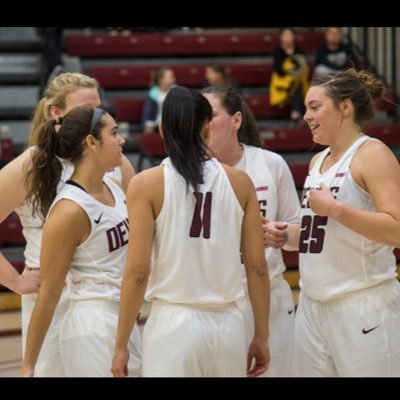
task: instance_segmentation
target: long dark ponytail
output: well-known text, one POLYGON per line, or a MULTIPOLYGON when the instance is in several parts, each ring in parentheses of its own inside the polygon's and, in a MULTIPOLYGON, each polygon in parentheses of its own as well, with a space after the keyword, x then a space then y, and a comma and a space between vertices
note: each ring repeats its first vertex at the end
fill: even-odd
POLYGON ((32 165, 27 174, 26 182, 27 198, 32 202, 33 215, 39 215, 44 219, 57 193, 57 186, 61 178, 62 170, 62 165, 58 157, 74 162, 80 159, 85 148, 84 141, 87 135, 92 134, 96 139, 101 140, 101 131, 105 125, 100 118, 105 112, 104 110, 87 106, 81 106, 73 109, 61 119, 46 121, 38 130, 38 140, 35 152, 32 158, 32 165))
POLYGON ((211 121, 212 117, 212 109, 207 99, 198 92, 181 86, 178 86, 171 89, 166 97, 163 105, 162 118, 162 127, 165 145, 167 153, 176 169, 183 177, 187 183, 192 185, 197 192, 198 184, 203 183, 203 162, 207 157, 207 150, 202 138, 201 133, 205 123, 211 121))

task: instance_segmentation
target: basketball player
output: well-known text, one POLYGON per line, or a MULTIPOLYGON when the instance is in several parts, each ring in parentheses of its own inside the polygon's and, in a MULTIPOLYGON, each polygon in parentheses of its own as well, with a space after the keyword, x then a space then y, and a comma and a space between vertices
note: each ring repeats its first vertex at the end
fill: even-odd
POLYGON ((115 376, 125 376, 129 354, 127 348, 128 337, 135 322, 134 316, 139 310, 148 283, 146 298, 153 302, 151 313, 144 329, 143 352, 143 376, 189 377, 200 376, 246 376, 245 328, 242 314, 235 302, 243 291, 239 261, 241 247, 248 278, 249 291, 255 316, 255 333, 248 352, 247 375, 254 376, 264 373, 268 366, 269 358, 268 343, 269 283, 267 264, 265 260, 258 204, 254 187, 245 173, 220 164, 207 156, 204 143, 208 140, 212 110, 207 100, 198 92, 182 87, 177 87, 170 90, 165 99, 160 127, 169 157, 159 166, 143 172, 133 179, 129 185, 127 199, 129 219, 135 222, 131 229, 126 271, 123 280, 117 338, 112 370, 115 376), (254 358, 255 364, 249 367, 254 358))
MULTIPOLYGON (((83 105, 100 106, 100 100, 97 81, 85 75, 77 73, 62 73, 50 82, 44 97, 38 104, 33 118, 32 129, 29 141, 30 147, 19 156, 0 170, 0 187, 11 188, 3 192, 0 204, 0 222, 14 210, 19 214, 23 228, 23 234, 27 242, 25 252, 26 266, 24 275, 29 276, 31 272, 39 269, 39 259, 43 219, 39 215, 33 216, 31 204, 27 197, 25 183, 27 174, 30 169, 32 157, 35 152, 39 128, 43 122, 63 116, 75 106, 83 105)), ((35 371, 36 376, 64 376, 60 359, 59 340, 59 325, 68 308, 67 295, 63 294, 56 309, 52 324, 46 337, 35 371)), ((37 295, 22 295, 22 347, 24 353, 27 329, 37 295)), ((123 156, 122 171, 122 185, 125 189, 130 178, 135 174, 131 164, 127 158, 123 156)), ((59 189, 73 173, 73 166, 65 161, 59 189)), ((0 255, 0 270, 14 271, 13 267, 4 257, 0 255)))
POLYGON ((383 95, 384 88, 383 83, 367 73, 351 69, 343 72, 318 76, 314 79, 306 97, 307 112, 304 117, 310 128, 315 142, 330 146, 314 157, 310 164, 310 172, 306 179, 302 204, 302 216, 299 249, 300 257, 301 292, 296 320, 295 337, 295 364, 297 375, 306 376, 400 376, 400 288, 396 276, 396 264, 393 249, 400 246, 400 168, 397 160, 389 148, 381 142, 364 134, 361 125, 374 116, 373 103, 383 95))
MULTIPOLYGON (((106 171, 122 163, 122 147, 125 140, 118 134, 115 120, 102 109, 84 106, 73 109, 61 119, 45 122, 38 136, 38 149, 32 160, 32 168, 27 180, 28 195, 32 200, 33 212, 48 215, 43 230, 42 246, 40 259, 42 279, 41 286, 29 325, 26 349, 22 370, 23 376, 33 376, 35 364, 67 277, 67 282, 70 305, 60 329, 61 359, 66 376, 85 377, 111 376, 110 370, 117 325, 121 281, 127 253, 128 233, 128 222, 124 191, 111 179, 104 176, 106 171), (62 164, 56 157, 71 161, 75 166, 73 174, 56 196, 57 187, 62 171, 62 164), (44 175, 49 179, 43 180, 44 175)), ((138 376, 141 368, 140 354, 137 348, 141 346, 139 331, 131 334, 129 346, 132 364, 130 369, 131 375, 138 376)))
MULTIPOLYGON (((298 198, 292 175, 286 163, 282 157, 270 151, 262 149, 262 145, 253 116, 237 91, 231 88, 213 87, 208 87, 201 92, 207 98, 213 108, 213 117, 210 127, 209 153, 221 162, 244 171, 249 175, 256 188, 260 211, 265 223, 267 218, 271 220, 284 221, 288 224, 298 224, 300 210, 298 198)), ((282 256, 281 250, 269 247, 264 250, 268 264, 271 289, 270 322, 270 332, 269 341, 271 360, 266 376, 290 376, 293 362, 294 332, 294 305, 290 287, 283 277, 283 273, 286 269, 282 256)), ((245 304, 245 315, 248 343, 252 339, 254 327, 251 306, 247 296, 245 304)), ((248 286, 244 278, 245 289, 248 286)))

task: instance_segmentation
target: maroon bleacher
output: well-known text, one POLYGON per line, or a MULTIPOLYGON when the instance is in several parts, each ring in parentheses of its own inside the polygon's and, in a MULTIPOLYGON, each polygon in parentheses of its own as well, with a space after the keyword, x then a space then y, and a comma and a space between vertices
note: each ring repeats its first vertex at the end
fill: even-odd
POLYGON ((288 163, 291 172, 293 176, 293 177, 296 187, 300 189, 304 187, 304 183, 309 170, 309 162, 307 161, 303 161, 301 162, 292 162, 288 163))
MULTIPOLYGON (((270 106, 268 95, 250 94, 244 96, 245 100, 254 114, 255 118, 263 119, 272 118, 288 118, 290 113, 290 108, 287 107, 282 109, 270 106)), ((114 101, 115 116, 118 122, 119 121, 141 122, 144 99, 140 98, 121 98, 114 101)))
MULTIPOLYGON (((151 70, 160 66, 147 64, 146 66, 132 65, 92 66, 85 71, 87 74, 96 78, 104 89, 115 89, 119 88, 128 89, 133 89, 148 88, 151 70)), ((226 69, 240 85, 260 85, 267 86, 274 66, 270 63, 244 63, 242 64, 226 64, 226 69)), ((205 81, 205 69, 206 63, 192 64, 175 64, 167 63, 163 65, 171 67, 174 71, 176 77, 176 81, 181 85, 191 87, 199 87, 203 85, 205 81)))
POLYGON ((290 107, 280 108, 276 107, 272 107, 269 102, 269 96, 265 94, 248 94, 243 96, 249 107, 253 113, 255 117, 259 119, 278 118, 289 118, 290 112, 290 107))
POLYGON ((152 165, 155 165, 155 158, 162 158, 166 156, 166 151, 164 146, 164 142, 160 134, 156 133, 152 134, 147 134, 144 133, 136 135, 136 139, 138 143, 139 149, 140 154, 138 164, 138 173, 143 169, 143 163, 146 158, 149 160, 152 165))
POLYGON ((395 146, 400 145, 400 124, 384 124, 380 125, 375 125, 370 127, 366 129, 367 134, 371 136, 375 137, 379 139, 389 146, 395 146))
POLYGON ((296 127, 280 128, 272 127, 270 128, 264 128, 259 131, 265 148, 271 150, 280 152, 303 151, 313 151, 322 148, 315 144, 312 139, 312 135, 308 127, 296 127))
POLYGON ((14 156, 14 152, 13 143, 12 139, 8 137, 4 137, 0 138, 0 159, 4 160, 5 161, 10 161, 12 160, 14 156))
MULTIPOLYGON (((279 32, 242 32, 238 31, 231 33, 209 32, 205 31, 201 33, 142 33, 125 36, 111 36, 105 33, 86 35, 67 35, 65 39, 66 52, 70 55, 77 55, 83 57, 110 57, 148 56, 201 55, 254 54, 271 54, 279 44, 279 32)), ((317 46, 324 40, 323 32, 306 31, 297 33, 297 39, 298 45, 308 52, 314 52, 317 46)))
POLYGON ((135 99, 127 98, 122 99, 117 99, 114 101, 115 117, 117 121, 141 122, 142 117, 142 111, 144 102, 144 98, 135 99))
POLYGON ((6 218, 0 225, 0 245, 9 244, 15 245, 20 244, 25 244, 25 239, 22 234, 22 228, 20 220, 17 214, 13 213, 6 218))

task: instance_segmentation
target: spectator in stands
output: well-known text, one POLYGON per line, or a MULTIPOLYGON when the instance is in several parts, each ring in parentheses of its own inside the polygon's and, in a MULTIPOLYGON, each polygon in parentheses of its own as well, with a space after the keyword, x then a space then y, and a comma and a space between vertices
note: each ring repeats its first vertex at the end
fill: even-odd
MULTIPOLYGON (((238 92, 231 88, 211 87, 202 90, 203 95, 209 100, 213 110, 213 118, 210 125, 210 137, 208 144, 210 154, 221 162, 228 165, 245 171, 252 180, 257 190, 257 195, 264 229, 268 220, 286 221, 284 224, 277 223, 277 229, 299 223, 300 208, 298 196, 290 170, 282 157, 270 151, 262 149, 262 143, 252 113, 238 92)), ((291 289, 283 277, 283 273, 286 269, 280 248, 275 245, 264 249, 268 265, 271 284, 270 317, 270 336, 269 340, 271 359, 270 366, 265 376, 287 377, 292 375, 293 354, 294 346, 294 325, 295 319, 294 306, 291 289)), ((254 331, 254 321, 248 295, 246 278, 243 274, 243 281, 247 297, 243 303, 247 334, 247 345, 251 342, 254 331)), ((291 248, 286 246, 285 250, 292 250, 297 247, 297 243, 293 243, 291 248)))
POLYGON ((314 76, 327 73, 340 71, 352 67, 359 71, 360 67, 360 63, 358 58, 354 53, 351 47, 343 42, 343 32, 341 27, 328 27, 325 32, 325 42, 323 43, 317 48, 316 53, 314 76))
POLYGON ((209 63, 205 68, 205 76, 206 86, 211 86, 232 87, 239 91, 240 89, 238 84, 230 75, 223 64, 219 63, 209 63))
POLYGON ((271 77, 269 99, 272 106, 282 108, 289 104, 291 108, 290 119, 299 123, 304 112, 304 98, 308 88, 308 79, 309 69, 304 50, 296 45, 296 35, 294 29, 286 27, 281 30, 280 35, 280 46, 276 48, 273 54, 274 62, 274 69, 271 77))
POLYGON ((151 71, 150 84, 150 89, 144 104, 142 116, 142 130, 147 133, 151 133, 158 130, 158 126, 161 120, 162 108, 164 100, 169 91, 175 84, 175 78, 174 71, 170 68, 164 66, 151 71))
MULTIPOLYGON (((19 216, 23 227, 23 233, 27 243, 24 255, 26 267, 24 274, 28 274, 32 270, 37 271, 40 266, 40 254, 43 217, 33 213, 32 205, 27 193, 26 182, 27 176, 32 167, 32 159, 37 150, 39 128, 46 121, 62 117, 73 108, 80 105, 100 106, 100 100, 98 89, 98 82, 94 79, 79 73, 66 73, 58 76, 51 82, 45 92, 45 96, 40 100, 36 108, 32 123, 32 128, 29 140, 29 147, 18 157, 6 165, 0 172, 0 187, 10 189, 2 193, 0 204, 0 220, 4 220, 14 209, 19 216)), ((64 290, 58 305, 50 328, 42 349, 36 368, 36 376, 63 376, 64 372, 60 358, 59 337, 59 329, 69 305, 66 293, 64 290)), ((22 348, 25 349, 27 328, 37 296, 34 294, 21 296, 22 306, 22 348)), ((126 189, 129 180, 135 173, 131 164, 127 158, 123 157, 123 166, 108 173, 122 182, 122 186, 126 189)), ((63 162, 63 176, 60 182, 60 189, 71 175, 74 169, 68 162, 63 162)), ((5 258, 0 256, 1 270, 7 269, 12 272, 14 270, 12 266, 5 258)))
POLYGON ((40 84, 39 82, 39 99, 41 99, 46 88, 50 77, 54 72, 56 70, 62 67, 63 38, 63 28, 59 27, 41 27, 36 29, 41 41, 42 50, 41 55, 40 84))
POLYGON ((383 96, 384 84, 365 71, 347 70, 315 77, 306 97, 307 112, 304 117, 310 128, 315 142, 329 147, 312 158, 310 165, 310 171, 305 181, 301 208, 302 219, 299 245, 301 288, 295 331, 295 365, 298 376, 349 377, 400 376, 400 285, 396 278, 396 261, 393 251, 395 247, 400 248, 400 167, 397 159, 390 149, 380 141, 364 134, 362 125, 374 117, 374 103, 383 96))
POLYGON ((254 186, 246 174, 209 158, 206 149, 212 112, 209 102, 197 91, 176 86, 167 94, 160 126, 168 156, 161 165, 138 174, 130 183, 127 196, 129 220, 133 221, 129 234, 129 250, 121 293, 121 304, 116 345, 112 370, 115 376, 125 376, 129 356, 127 346, 129 335, 146 291, 146 298, 152 301, 152 309, 144 330, 143 376, 182 377, 213 377, 247 376, 258 376, 267 370, 269 361, 268 341, 269 287, 268 269, 263 250, 263 238, 254 186), (251 345, 246 350, 244 322, 236 300, 243 295, 241 268, 239 264, 240 250, 242 250, 256 325, 251 345))
MULTIPOLYGON (((27 182, 28 193, 35 214, 46 215, 46 222, 44 226, 40 258, 42 277, 41 286, 29 326, 25 353, 21 372, 23 376, 34 376, 34 368, 66 281, 71 304, 63 322, 60 338, 61 360, 67 377, 104 377, 111 376, 112 355, 115 345, 121 284, 128 246, 128 215, 124 192, 120 186, 106 175, 107 171, 122 164, 122 147, 125 141, 118 133, 116 121, 101 108, 81 106, 74 108, 62 118, 46 121, 39 130, 37 151, 32 160, 32 167, 27 182), (67 160, 74 165, 74 172, 57 195, 57 188, 63 169, 61 160, 67 160)), ((141 356, 136 347, 141 343, 140 337, 132 332, 129 341, 130 364, 128 373, 132 376, 141 376, 141 356)))

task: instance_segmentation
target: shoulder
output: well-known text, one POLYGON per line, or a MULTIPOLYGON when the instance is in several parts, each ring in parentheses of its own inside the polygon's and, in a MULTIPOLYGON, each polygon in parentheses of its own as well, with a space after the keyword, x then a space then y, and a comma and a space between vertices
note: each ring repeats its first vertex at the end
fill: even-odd
POLYGON ((86 215, 84 211, 80 205, 75 201, 71 199, 61 197, 56 199, 46 219, 51 219, 58 222, 61 225, 76 226, 75 224, 81 221, 84 217, 86 220, 86 215))
POLYGON ((354 156, 354 160, 358 160, 364 162, 369 163, 373 160, 381 160, 381 158, 389 155, 393 156, 393 153, 388 146, 379 140, 371 140, 371 139, 364 142, 360 147, 354 156))
POLYGON ((314 166, 317 161, 322 155, 324 151, 322 151, 316 154, 312 157, 310 162, 309 165, 309 170, 311 170, 314 166))
POLYGON ((147 194, 151 192, 159 187, 163 185, 163 181, 164 177, 163 170, 164 167, 162 165, 147 169, 133 176, 129 183, 128 187, 127 196, 132 196, 133 193, 147 194))
POLYGON ((237 188, 243 187, 245 188, 254 187, 252 181, 245 171, 243 171, 233 167, 221 163, 222 168, 224 169, 227 175, 229 180, 234 188, 239 187, 237 188))

